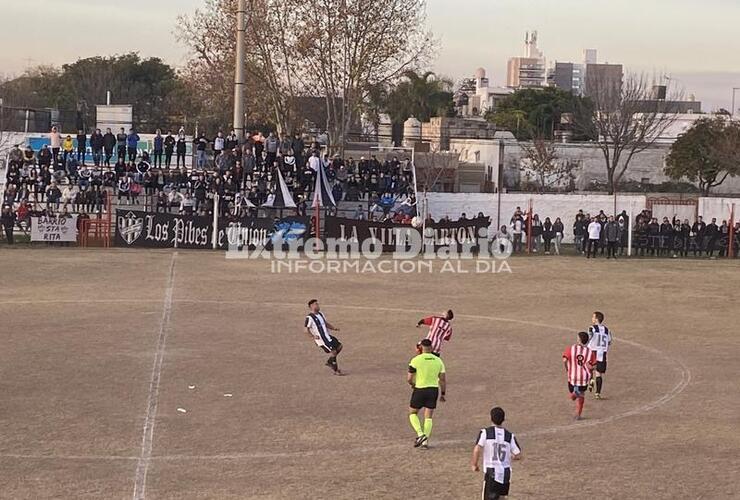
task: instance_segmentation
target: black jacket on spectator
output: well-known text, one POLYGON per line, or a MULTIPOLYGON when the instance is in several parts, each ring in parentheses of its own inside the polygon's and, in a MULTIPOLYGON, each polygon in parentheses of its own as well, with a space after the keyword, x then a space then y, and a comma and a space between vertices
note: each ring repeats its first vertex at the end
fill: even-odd
POLYGON ((110 133, 106 133, 103 137, 103 144, 105 151, 109 153, 113 151, 117 143, 115 134, 110 133))

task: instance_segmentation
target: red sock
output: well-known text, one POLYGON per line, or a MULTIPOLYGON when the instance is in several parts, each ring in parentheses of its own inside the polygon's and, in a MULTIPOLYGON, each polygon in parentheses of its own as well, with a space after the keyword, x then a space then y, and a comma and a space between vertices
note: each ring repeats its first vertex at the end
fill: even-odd
POLYGON ((577 416, 581 416, 583 410, 585 399, 582 397, 580 397, 576 399, 576 412, 577 416))

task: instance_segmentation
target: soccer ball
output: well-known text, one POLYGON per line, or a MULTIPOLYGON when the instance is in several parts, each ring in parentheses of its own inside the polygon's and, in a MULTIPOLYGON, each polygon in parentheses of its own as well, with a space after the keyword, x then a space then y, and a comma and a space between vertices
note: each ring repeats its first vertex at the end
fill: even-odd
POLYGON ((423 225, 423 221, 420 217, 416 216, 414 217, 413 217, 411 221, 411 225, 415 228, 421 228, 423 225))

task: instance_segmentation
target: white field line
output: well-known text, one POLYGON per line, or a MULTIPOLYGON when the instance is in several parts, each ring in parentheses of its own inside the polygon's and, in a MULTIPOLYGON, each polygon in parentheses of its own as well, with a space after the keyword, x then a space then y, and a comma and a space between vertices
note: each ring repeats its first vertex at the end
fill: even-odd
POLYGON ((158 406, 158 400, 163 362, 172 309, 177 251, 172 256, 169 269, 161 320, 153 364, 148 394, 147 407, 142 436, 141 450, 138 458, 134 481, 133 500, 143 500, 145 496, 147 475, 151 459, 155 424, 158 406))

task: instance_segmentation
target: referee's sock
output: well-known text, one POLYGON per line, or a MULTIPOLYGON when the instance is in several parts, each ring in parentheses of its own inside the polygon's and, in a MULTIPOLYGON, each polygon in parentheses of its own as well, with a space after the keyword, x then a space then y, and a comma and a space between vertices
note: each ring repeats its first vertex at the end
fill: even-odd
POLYGON ((424 419, 423 428, 423 433, 429 438, 431 435, 433 425, 433 421, 432 418, 426 418, 424 419))
POLYGON ((409 413, 409 420, 412 427, 415 432, 416 432, 417 436, 421 436, 425 433, 422 430, 422 425, 419 418, 417 414, 413 413, 409 413))
POLYGON ((601 393, 603 382, 603 380, 601 376, 597 376, 595 379, 596 387, 596 393, 599 394, 601 393))

